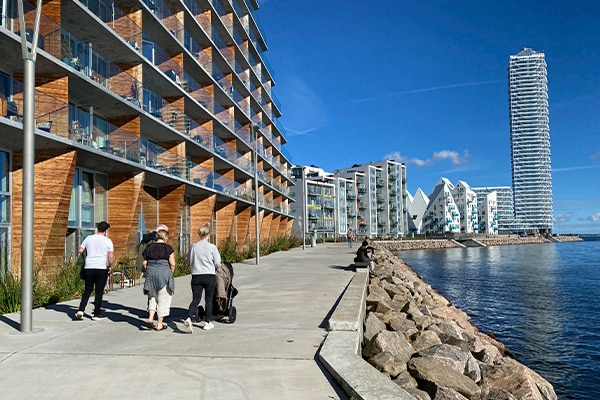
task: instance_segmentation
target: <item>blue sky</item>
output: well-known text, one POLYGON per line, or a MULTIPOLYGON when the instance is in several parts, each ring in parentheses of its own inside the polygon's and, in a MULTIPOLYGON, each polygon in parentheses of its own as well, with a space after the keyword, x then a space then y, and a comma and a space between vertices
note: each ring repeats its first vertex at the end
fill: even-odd
POLYGON ((356 164, 389 158, 407 163, 407 188, 413 195, 419 186, 428 195, 441 176, 448 177, 454 183, 462 179, 472 186, 511 186, 507 72, 509 57, 526 47, 545 52, 548 69, 555 233, 600 233, 600 12, 600 4, 594 0, 550 0, 490 1, 472 0, 454 1, 438 0, 422 1, 384 0, 373 3, 355 0, 259 0, 260 8, 256 13, 269 48, 265 54, 274 74, 275 84, 274 92, 281 106, 282 116, 279 122, 285 129, 288 142, 285 147, 294 164, 316 165, 330 172, 356 164))

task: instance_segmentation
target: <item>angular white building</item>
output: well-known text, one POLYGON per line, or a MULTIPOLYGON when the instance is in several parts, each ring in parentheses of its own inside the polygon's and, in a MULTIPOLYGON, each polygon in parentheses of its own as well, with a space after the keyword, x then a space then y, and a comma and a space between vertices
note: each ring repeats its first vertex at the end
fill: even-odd
POLYGON ((452 191, 452 195, 456 204, 460 217, 460 233, 479 233, 478 210, 477 195, 466 182, 461 180, 457 184, 452 191))
POLYGON ((492 191, 487 193, 483 193, 478 196, 478 215, 479 231, 481 234, 492 235, 498 235, 498 217, 497 213, 498 209, 497 204, 497 192, 492 191))
POLYGON ((544 53, 525 48, 517 54, 510 56, 509 69, 509 101, 512 177, 514 196, 515 219, 529 232, 551 233, 553 226, 552 184, 551 169, 547 73, 544 53))
POLYGON ((497 214, 498 234, 508 234, 517 232, 522 229, 516 224, 515 219, 513 201, 513 189, 509 186, 491 186, 489 187, 484 187, 472 188, 476 193, 478 197, 478 205, 485 201, 485 196, 492 192, 496 192, 497 210, 497 214))
POLYGON ((423 219, 423 231, 433 233, 460 233, 460 215, 456 204, 452 195, 452 191, 455 186, 446 178, 442 177, 438 182, 429 196, 429 203, 423 219))
POLYGON ((428 207, 429 199, 421 189, 422 188, 418 188, 416 193, 414 197, 410 196, 407 201, 407 217, 406 217, 408 229, 407 228, 407 233, 419 234, 423 233, 423 219, 428 207))

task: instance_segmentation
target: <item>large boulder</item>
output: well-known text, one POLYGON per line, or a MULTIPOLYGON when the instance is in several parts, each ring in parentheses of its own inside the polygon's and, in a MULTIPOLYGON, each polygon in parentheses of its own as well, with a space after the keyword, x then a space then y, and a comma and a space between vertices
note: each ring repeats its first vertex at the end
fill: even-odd
POLYGON ((534 375, 530 369, 513 360, 506 360, 508 361, 500 365, 494 365, 480 364, 482 374, 481 389, 486 399, 495 400, 505 399, 506 393, 510 393, 515 399, 548 400, 556 400, 557 396, 551 386, 542 378, 534 375), (538 386, 539 377, 542 379, 541 384, 543 393, 538 386))
POLYGON ((363 350, 363 356, 368 359, 381 352, 389 352, 396 358, 403 361, 405 363, 409 360, 414 353, 414 349, 404 336, 402 333, 390 331, 384 331, 379 333, 370 341, 366 345, 363 350))
POLYGON ((427 348, 419 353, 419 356, 426 358, 431 358, 452 369, 471 378, 475 382, 479 382, 481 379, 481 372, 476 360, 469 351, 463 351, 458 347, 446 344, 442 344, 427 348))
POLYGON ((441 345, 442 343, 440 339, 436 333, 432 331, 427 330, 422 332, 415 334, 411 343, 415 351, 416 352, 420 352, 424 350, 428 349, 434 346, 441 345))
POLYGON ((373 312, 369 312, 365 320, 364 338, 366 342, 372 340, 378 333, 387 329, 386 324, 377 317, 373 312))
POLYGON ((422 380, 428 393, 435 396, 435 391, 440 387, 448 387, 460 393, 468 399, 478 399, 481 394, 481 390, 473 380, 432 358, 417 357, 410 360, 408 364, 408 370, 418 382, 422 380))
POLYGON ((397 358, 389 352, 385 351, 386 352, 379 353, 368 359, 368 362, 373 366, 380 371, 385 373, 389 375, 392 379, 397 377, 401 373, 407 370, 407 365, 405 360, 401 360, 397 358))

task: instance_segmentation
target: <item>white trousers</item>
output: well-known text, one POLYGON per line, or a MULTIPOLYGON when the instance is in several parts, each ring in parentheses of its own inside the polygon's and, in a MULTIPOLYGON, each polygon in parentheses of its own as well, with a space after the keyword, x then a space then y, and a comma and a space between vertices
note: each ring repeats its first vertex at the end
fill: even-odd
POLYGON ((169 315, 172 298, 172 294, 167 285, 158 291, 148 291, 147 295, 148 297, 148 310, 155 310, 159 318, 160 317, 164 317, 169 315))

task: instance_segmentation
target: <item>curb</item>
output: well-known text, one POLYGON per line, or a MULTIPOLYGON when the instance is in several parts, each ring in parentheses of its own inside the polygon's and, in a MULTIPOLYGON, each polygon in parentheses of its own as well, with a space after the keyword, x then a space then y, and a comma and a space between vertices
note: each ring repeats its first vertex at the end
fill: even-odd
POLYGON ((415 398, 382 374, 361 357, 361 343, 363 331, 363 321, 365 316, 367 288, 369 281, 369 274, 368 269, 357 269, 353 278, 347 286, 337 307, 328 322, 330 331, 327 336, 319 354, 319 360, 341 386, 347 394, 359 400, 385 400, 389 399, 416 400, 415 398))

